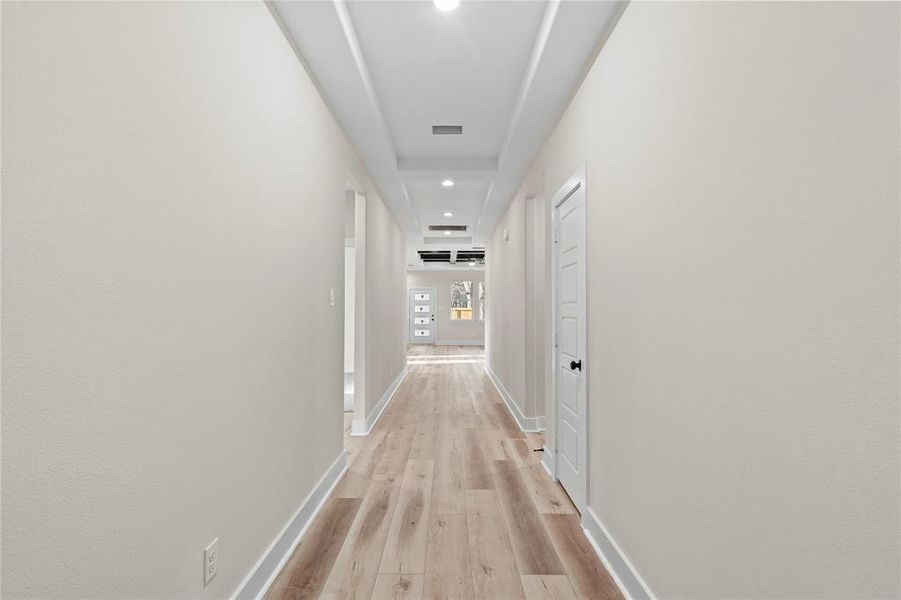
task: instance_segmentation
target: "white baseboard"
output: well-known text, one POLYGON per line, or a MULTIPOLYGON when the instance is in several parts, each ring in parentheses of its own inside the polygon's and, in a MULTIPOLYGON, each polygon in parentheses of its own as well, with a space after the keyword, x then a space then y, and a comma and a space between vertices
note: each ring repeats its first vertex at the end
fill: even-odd
POLYGON ((449 346, 484 346, 484 340, 438 340, 435 345, 440 346, 444 345, 449 346))
POLYGON ((654 600, 655 596, 591 508, 586 508, 585 513, 582 517, 583 532, 624 596, 626 598, 632 600, 654 600))
POLYGON ((329 495, 347 468, 347 454, 343 451, 327 470, 291 518, 262 555, 253 568, 244 579, 232 596, 232 600, 257 600, 263 597, 296 548, 302 537, 321 509, 329 495))
MULTIPOLYGON (((615 541, 590 507, 587 507, 581 519, 583 533, 611 576, 626 600, 655 600, 655 596, 615 541)), ((545 445, 541 462, 552 482, 556 482, 554 471, 555 464, 553 451, 545 445)))
POLYGON ((365 436, 369 434, 392 398, 394 394, 409 371, 409 367, 405 366, 386 390, 379 402, 365 419, 361 419, 353 418, 351 425, 351 436, 365 436))
POLYGON ((547 473, 553 481, 556 481, 555 472, 555 468, 556 466, 554 452, 547 445, 543 446, 544 450, 542 454, 542 458, 541 462, 547 473))
POLYGON ((511 396, 502 383, 486 362, 483 368, 493 383, 510 412, 513 416, 521 430, 525 432, 537 432, 543 430, 540 417, 527 417, 523 415, 519 408, 513 400, 511 396))

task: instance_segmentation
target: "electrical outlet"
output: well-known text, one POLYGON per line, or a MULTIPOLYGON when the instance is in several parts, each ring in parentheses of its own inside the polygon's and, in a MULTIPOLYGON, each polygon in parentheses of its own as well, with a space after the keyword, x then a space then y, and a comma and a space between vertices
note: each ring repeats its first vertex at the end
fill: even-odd
POLYGON ((203 566, 204 570, 204 588, 208 586, 211 581, 215 578, 218 572, 218 538, 215 538, 204 550, 204 562, 203 566))

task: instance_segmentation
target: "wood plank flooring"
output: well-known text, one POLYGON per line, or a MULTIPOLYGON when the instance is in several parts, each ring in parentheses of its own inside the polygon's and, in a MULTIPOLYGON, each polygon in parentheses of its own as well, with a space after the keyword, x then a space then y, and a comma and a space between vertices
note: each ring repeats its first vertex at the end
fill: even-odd
POLYGON ((271 599, 330 598, 386 599, 483 598, 499 600, 523 598, 590 599, 621 599, 622 595, 582 534, 578 515, 565 492, 548 477, 540 463, 541 434, 522 433, 483 370, 483 348, 450 346, 411 346, 408 351, 409 373, 373 431, 366 437, 349 437, 349 426, 344 431, 350 466, 266 596, 271 599))

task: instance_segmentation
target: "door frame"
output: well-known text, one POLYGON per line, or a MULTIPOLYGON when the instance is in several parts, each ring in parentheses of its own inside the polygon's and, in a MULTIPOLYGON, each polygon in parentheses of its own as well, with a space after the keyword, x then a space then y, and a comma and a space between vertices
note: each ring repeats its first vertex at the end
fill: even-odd
POLYGON ((431 305, 433 310, 431 314, 432 318, 431 327, 432 325, 432 341, 430 345, 437 345, 438 313, 439 315, 437 304, 438 300, 436 287, 424 286, 417 286, 407 289, 408 295, 408 305, 407 309, 408 327, 408 339, 410 344, 429 344, 428 342, 417 342, 413 334, 414 327, 412 321, 412 306, 409 304, 410 300, 410 293, 414 290, 427 290, 431 292, 432 296, 432 300, 431 305))
POLYGON ((559 441, 559 422, 560 416, 558 390, 558 373, 559 365, 557 349, 557 338, 559 333, 557 300, 559 295, 559 279, 558 275, 559 259, 558 249, 559 233, 559 206, 572 195, 581 192, 583 196, 583 217, 582 222, 583 242, 579 258, 582 268, 583 281, 580 290, 580 318, 584 334, 580 336, 578 350, 582 361, 580 394, 578 399, 580 418, 583 429, 579 438, 580 490, 567 491, 580 513, 584 515, 588 505, 589 475, 588 396, 590 376, 590 366, 587 343, 588 320, 587 249, 588 242, 587 219, 587 193, 586 180, 587 166, 583 164, 552 196, 549 203, 551 230, 552 265, 551 276, 551 329, 550 348, 552 403, 553 451, 553 471, 551 475, 554 481, 558 481, 559 441))
POLYGON ((360 185, 356 182, 352 175, 347 173, 346 190, 354 193, 354 242, 355 246, 354 259, 354 368, 353 378, 354 384, 352 430, 358 431, 362 422, 365 430, 366 410, 366 365, 366 330, 367 310, 366 301, 367 263, 366 258, 367 200, 360 185))

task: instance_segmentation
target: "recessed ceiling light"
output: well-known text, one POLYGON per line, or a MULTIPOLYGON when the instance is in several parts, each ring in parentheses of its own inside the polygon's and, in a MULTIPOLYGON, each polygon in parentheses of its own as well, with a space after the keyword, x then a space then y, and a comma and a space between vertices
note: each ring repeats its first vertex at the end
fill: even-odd
POLYGON ((453 217, 453 213, 448 211, 449 212, 445 212, 443 216, 446 217, 453 217))
POLYGON ((477 264, 474 262, 469 262, 468 265, 470 266, 474 266, 477 264))
POLYGON ((433 0, 435 7, 443 11, 447 12, 451 11, 455 9, 459 6, 459 0, 433 0))
POLYGON ((444 233, 445 235, 449 235, 452 233, 449 231, 445 231, 444 233))
POLYGON ((453 180, 449 179, 446 179, 441 182, 442 187, 452 187, 455 185, 453 180))

